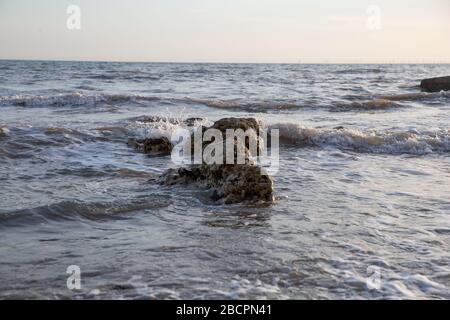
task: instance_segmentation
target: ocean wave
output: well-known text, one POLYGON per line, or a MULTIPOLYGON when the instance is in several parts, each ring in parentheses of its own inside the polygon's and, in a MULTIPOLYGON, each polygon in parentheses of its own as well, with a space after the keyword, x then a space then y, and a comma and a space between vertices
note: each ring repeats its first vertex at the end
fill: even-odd
POLYGON ((304 106, 294 101, 289 101, 277 100, 269 101, 265 100, 248 102, 250 101, 243 101, 240 99, 232 99, 228 100, 214 99, 194 99, 186 98, 188 102, 204 105, 212 108, 221 109, 227 109, 240 111, 255 112, 262 112, 270 110, 281 110, 298 109, 304 107, 304 106))
POLYGON ((374 100, 360 101, 356 101, 348 103, 346 102, 338 102, 334 103, 330 110, 331 111, 339 112, 346 111, 376 111, 389 109, 399 107, 401 107, 401 105, 393 101, 386 99, 372 99, 374 100))
POLYGON ((212 123, 207 119, 196 118, 186 119, 181 117, 177 118, 163 117, 159 117, 155 116, 150 118, 151 122, 144 118, 132 122, 125 127, 129 135, 136 139, 157 138, 162 138, 164 137, 170 140, 175 132, 185 129, 192 131, 201 125, 206 126, 212 123), (190 121, 192 119, 195 121, 190 121))
POLYGON ((149 197, 126 200, 120 200, 109 202, 83 202, 75 200, 68 200, 48 205, 8 212, 0 213, 0 227, 14 227, 32 224, 45 223, 53 221, 68 221, 72 220, 76 221, 81 219, 90 220, 121 219, 126 219, 128 214, 134 212, 149 209, 156 209, 165 207, 169 204, 169 200, 163 197, 157 196, 149 196, 149 197))
POLYGON ((189 97, 163 97, 134 94, 120 94, 100 93, 92 92, 96 90, 94 87, 86 86, 78 86, 79 89, 87 90, 91 92, 78 91, 65 93, 32 95, 33 94, 13 94, 0 96, 0 106, 48 107, 82 106, 113 105, 126 103, 161 102, 159 103, 201 105, 217 109, 222 109, 234 111, 257 112, 282 111, 296 110, 306 108, 319 108, 328 109, 331 111, 359 111, 384 110, 390 108, 405 106, 400 102, 420 101, 433 103, 434 102, 446 102, 450 96, 450 92, 429 93, 421 92, 391 95, 384 95, 374 96, 373 98, 355 95, 348 95, 331 102, 325 102, 320 103, 320 100, 301 101, 290 99, 255 100, 241 99, 201 99, 189 97))
POLYGON ((363 98, 356 95, 351 95, 345 96, 346 100, 352 100, 352 102, 344 102, 340 101, 333 103, 333 107, 329 111, 373 111, 390 109, 395 108, 400 108, 408 105, 402 102, 415 102, 417 101, 425 103, 433 103, 446 102, 450 96, 450 92, 445 92, 443 91, 436 93, 418 92, 376 96, 371 99, 360 99, 363 98))
POLYGON ((123 94, 87 94, 80 92, 75 92, 71 93, 64 93, 52 95, 22 95, 0 96, 0 106, 18 106, 37 107, 50 106, 54 107, 67 106, 94 106, 100 104, 118 104, 128 102, 155 101, 161 100, 161 98, 150 96, 123 94))
POLYGON ((401 94, 389 95, 380 96, 377 98, 381 100, 394 101, 413 101, 434 100, 444 98, 449 98, 450 96, 450 92, 443 91, 441 92, 434 93, 422 92, 418 92, 401 94))
MULTIPOLYGON (((450 153, 450 129, 427 130, 416 130, 412 129, 407 131, 389 130, 364 130, 340 127, 332 128, 309 128, 293 123, 279 123, 265 126, 268 130, 279 129, 280 144, 286 146, 296 146, 305 147, 309 146, 318 147, 330 147, 364 153, 387 154, 404 154, 423 155, 433 153, 450 153)), ((187 125, 181 120, 167 120, 162 118, 157 121, 151 122, 135 121, 125 127, 129 135, 140 139, 149 138, 160 138, 165 137, 170 140, 175 132, 181 129, 196 130, 194 129, 201 125, 207 126, 212 123, 205 119, 197 122, 191 126, 187 125)))
POLYGON ((380 73, 384 71, 383 69, 379 68, 350 68, 352 69, 337 70, 333 72, 333 74, 342 75, 348 74, 349 75, 359 74, 376 73, 380 73))
POLYGON ((74 129, 58 127, 12 127, 8 128, 0 128, 0 159, 4 158, 15 159, 36 157, 42 151, 48 148, 55 147, 65 147, 70 145, 81 144, 89 142, 108 141, 107 137, 95 135, 90 132, 84 132, 74 129))
POLYGON ((154 177, 152 173, 145 171, 141 171, 128 168, 117 168, 110 166, 98 167, 86 166, 88 167, 72 168, 63 168, 54 170, 53 173, 60 175, 69 176, 74 176, 87 178, 96 177, 105 177, 109 176, 121 178, 149 178, 154 177))
POLYGON ((285 111, 296 110, 309 108, 318 109, 324 109, 333 112, 338 112, 359 111, 363 112, 372 111, 381 111, 389 109, 405 107, 401 102, 417 101, 426 101, 434 102, 447 97, 446 93, 443 92, 438 94, 416 93, 385 96, 381 96, 370 99, 358 96, 344 96, 342 100, 333 101, 329 103, 307 102, 304 103, 290 100, 256 101, 251 102, 238 99, 226 100, 214 99, 210 100, 198 99, 190 99, 186 98, 187 102, 198 104, 217 109, 224 109, 234 111, 256 112, 285 111))
POLYGON ((433 153, 450 153, 450 130, 444 129, 430 131, 408 130, 410 131, 380 130, 363 130, 340 127, 332 129, 324 128, 307 128, 297 124, 289 123, 269 125, 269 129, 279 129, 280 145, 304 146, 325 147, 334 147, 340 149, 366 153, 387 154, 404 154, 423 155, 433 153))
POLYGON ((85 77, 89 79, 100 80, 104 80, 109 81, 109 82, 113 80, 130 81, 135 81, 139 82, 145 80, 157 80, 161 79, 161 76, 157 75, 135 74, 137 73, 120 73, 116 74, 99 74, 87 76, 85 77))

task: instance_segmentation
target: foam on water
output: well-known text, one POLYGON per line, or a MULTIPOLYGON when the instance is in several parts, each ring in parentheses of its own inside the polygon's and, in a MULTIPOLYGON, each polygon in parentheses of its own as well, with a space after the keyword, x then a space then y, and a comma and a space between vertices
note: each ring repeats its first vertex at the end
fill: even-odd
POLYGON ((310 146, 323 147, 332 147, 360 152, 388 154, 409 154, 422 155, 432 153, 446 153, 450 152, 450 130, 446 129, 441 129, 432 131, 418 130, 401 131, 389 130, 364 130, 348 128, 337 128, 333 129, 325 128, 309 128, 293 123, 281 123, 268 126, 271 129, 278 129, 280 133, 280 141, 286 145, 310 146))
MULTIPOLYGON (((341 127, 335 128, 310 128, 294 123, 279 123, 270 125, 264 124, 262 125, 270 130, 278 129, 281 144, 287 146, 291 145, 302 146, 310 146, 326 148, 331 147, 359 152, 382 154, 403 154, 424 155, 432 153, 450 153, 450 129, 424 130, 411 129, 407 131, 391 130, 365 130, 341 127)), ((182 119, 175 119, 161 118, 159 121, 151 122, 135 121, 125 127, 131 136, 141 139, 148 138, 158 138, 165 137, 170 140, 175 132, 181 129, 187 129, 192 132, 197 126, 210 124, 209 120, 197 121, 194 126, 187 126, 182 119)))
POLYGON ((0 106, 45 107, 86 106, 95 106, 101 104, 111 104, 157 102, 173 104, 192 105, 201 105, 216 109, 235 111, 260 112, 276 111, 281 112, 309 108, 329 109, 333 111, 361 111, 382 110, 402 106, 401 102, 412 102, 416 101, 429 102, 446 102, 450 96, 449 92, 428 93, 421 92, 387 95, 376 95, 372 99, 368 99, 363 95, 350 96, 352 101, 338 100, 320 104, 314 99, 307 100, 295 99, 245 99, 241 98, 231 99, 204 99, 175 96, 165 96, 134 94, 102 93, 91 93, 94 88, 83 86, 77 86, 77 88, 91 88, 87 91, 72 91, 53 94, 44 93, 40 94, 12 94, 0 95, 0 106))
POLYGON ((4 135, 8 135, 10 131, 8 128, 4 127, 1 127, 0 125, 0 136, 4 135))
POLYGON ((130 136, 140 139, 151 138, 160 138, 164 137, 171 140, 173 134, 180 130, 188 130, 192 131, 196 128, 202 125, 205 126, 210 124, 209 119, 204 119, 196 121, 191 125, 186 124, 182 117, 175 118, 167 117, 163 117, 155 121, 150 122, 142 121, 134 121, 126 126, 126 128, 130 136))
POLYGON ((142 95, 122 94, 89 94, 81 92, 71 92, 69 93, 62 93, 50 95, 29 95, 31 94, 20 95, 0 96, 0 106, 16 106, 39 107, 44 107, 75 106, 94 106, 101 103, 110 104, 127 102, 150 101, 155 101, 160 100, 156 97, 151 97, 142 95))

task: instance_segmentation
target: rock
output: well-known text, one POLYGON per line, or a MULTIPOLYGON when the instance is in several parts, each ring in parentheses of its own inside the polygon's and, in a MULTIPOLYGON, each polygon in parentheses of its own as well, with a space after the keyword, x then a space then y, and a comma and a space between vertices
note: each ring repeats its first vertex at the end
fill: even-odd
POLYGON ((262 171, 260 167, 251 164, 235 165, 216 165, 207 165, 203 164, 187 168, 171 169, 161 176, 159 182, 165 185, 175 185, 180 184, 184 185, 194 183, 205 186, 211 190, 211 198, 215 201, 226 204, 261 201, 270 202, 274 201, 273 192, 273 182, 271 178, 262 171))
POLYGON ((131 139, 128 141, 128 145, 132 146, 137 150, 145 153, 151 155, 155 156, 170 155, 173 147, 170 141, 165 137, 158 138, 152 139, 153 138, 141 139, 131 139))
POLYGON ((176 185, 185 185, 193 183, 205 181, 207 176, 201 175, 203 171, 200 164, 196 166, 192 166, 189 169, 184 167, 176 169, 168 169, 164 174, 160 176, 158 181, 160 184, 169 186, 176 185))
POLYGON ((435 92, 446 91, 450 90, 450 76, 445 76, 447 77, 441 77, 426 79, 422 80, 420 86, 423 89, 430 92, 435 92))
MULTIPOLYGON (((225 143, 227 129, 237 130, 241 129, 244 133, 248 130, 252 130, 254 134, 249 136, 245 138, 245 144, 237 144, 237 141, 235 141, 235 149, 234 153, 236 158, 237 151, 241 148, 246 148, 245 155, 246 163, 248 162, 251 156, 255 156, 260 155, 261 149, 263 145, 262 141, 260 140, 259 131, 262 127, 262 123, 254 118, 235 118, 231 117, 229 118, 224 118, 217 121, 209 127, 200 126, 197 130, 202 130, 202 134, 209 129, 215 129, 220 131, 223 135, 224 147, 224 151, 226 146, 226 141, 225 143), (252 141, 256 146, 256 154, 251 154, 250 150, 250 139, 254 139, 252 141)), ((194 134, 192 134, 191 139, 191 147, 194 151, 194 134)), ((212 142, 209 141, 203 141, 203 149, 212 142)))
POLYGON ((241 129, 245 132, 249 129, 253 129, 256 133, 261 127, 261 122, 257 120, 254 118, 224 118, 215 122, 210 128, 219 129, 222 133, 226 134, 226 129, 235 129, 233 130, 241 129))
MULTIPOLYGON (((192 165, 188 168, 170 169, 159 178, 159 182, 164 185, 178 185, 197 184, 211 189, 211 198, 215 201, 227 204, 243 202, 253 202, 258 201, 273 202, 273 181, 262 169, 253 163, 251 154, 248 148, 248 141, 239 141, 235 138, 234 143, 234 164, 209 164, 203 162, 202 164, 192 165), (241 164, 237 164, 237 154, 238 150, 243 152, 245 161, 241 164)), ((225 152, 226 142, 226 129, 241 129, 245 132, 249 129, 254 129, 257 134, 262 124, 254 118, 224 118, 216 122, 210 127, 201 127, 197 129, 202 131, 202 133, 211 128, 219 130, 223 135, 223 149, 225 152)), ((214 142, 203 141, 202 149, 214 142)), ((194 141, 194 133, 192 139, 192 148, 194 141)), ((224 163, 226 159, 224 155, 224 163)))

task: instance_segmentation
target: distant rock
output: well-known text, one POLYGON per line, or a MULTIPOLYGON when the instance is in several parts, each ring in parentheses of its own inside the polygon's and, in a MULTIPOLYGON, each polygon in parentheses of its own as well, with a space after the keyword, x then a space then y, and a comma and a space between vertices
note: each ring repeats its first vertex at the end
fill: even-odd
POLYGON ((170 155, 173 147, 170 141, 165 137, 160 138, 134 139, 128 140, 128 145, 133 146, 137 150, 153 156, 161 156, 170 155))
POLYGON ((420 86, 423 89, 427 91, 432 92, 449 91, 450 89, 450 76, 445 76, 447 77, 441 77, 426 79, 422 80, 420 86))

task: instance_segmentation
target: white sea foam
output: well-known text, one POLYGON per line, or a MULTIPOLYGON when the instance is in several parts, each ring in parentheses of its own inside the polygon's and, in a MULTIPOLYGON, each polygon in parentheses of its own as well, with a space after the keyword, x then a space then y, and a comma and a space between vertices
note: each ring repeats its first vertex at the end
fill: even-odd
MULTIPOLYGON (((450 152, 450 129, 427 130, 429 131, 412 129, 407 131, 389 130, 365 130, 349 128, 309 128, 293 123, 279 123, 266 126, 268 130, 279 129, 280 144, 286 146, 292 145, 297 146, 332 147, 359 152, 382 154, 408 154, 421 155, 433 153, 446 153, 450 152)), ((148 138, 158 138, 165 137, 170 140, 173 135, 177 130, 186 129, 193 131, 197 126, 211 124, 208 120, 197 121, 193 126, 189 126, 183 122, 182 118, 162 118, 157 121, 148 122, 142 121, 135 121, 129 124, 126 128, 131 136, 141 139, 148 138)))
POLYGON ((149 97, 140 95, 120 94, 88 94, 80 92, 74 92, 70 93, 63 93, 51 95, 18 95, 0 96, 0 106, 27 106, 31 107, 54 106, 94 106, 101 103, 109 104, 120 103, 131 101, 139 102, 140 101, 153 101, 159 99, 156 97, 149 97))
POLYGON ((279 129, 280 137, 280 143, 286 145, 312 146, 323 147, 327 146, 351 150, 359 152, 391 154, 413 154, 420 155, 432 153, 445 153, 450 152, 450 130, 446 129, 441 129, 432 131, 416 130, 401 131, 389 130, 363 130, 347 128, 338 128, 334 129, 324 128, 308 128, 297 124, 289 123, 269 125, 269 129, 279 129))
POLYGON ((4 127, 1 127, 0 125, 0 136, 3 135, 8 135, 10 131, 8 128, 4 127))
POLYGON ((185 119, 181 117, 174 118, 166 117, 162 117, 155 121, 148 122, 146 121, 135 121, 126 126, 126 128, 131 136, 139 139, 152 138, 160 138, 164 137, 170 140, 176 131, 186 129, 192 131, 201 125, 208 125, 209 121, 205 119, 194 121, 193 125, 189 125, 185 123, 185 119))

